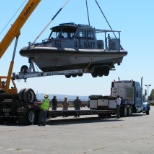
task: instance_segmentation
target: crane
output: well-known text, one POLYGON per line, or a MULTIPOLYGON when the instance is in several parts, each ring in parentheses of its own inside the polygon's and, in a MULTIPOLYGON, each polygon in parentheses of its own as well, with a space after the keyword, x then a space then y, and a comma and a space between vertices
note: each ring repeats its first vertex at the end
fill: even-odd
POLYGON ((6 76, 0 76, 0 84, 1 82, 0 88, 2 88, 6 93, 13 94, 17 93, 17 89, 15 84, 12 78, 12 74, 14 63, 15 54, 18 41, 18 39, 20 35, 20 31, 23 26, 29 17, 38 5, 39 4, 41 0, 28 0, 27 4, 25 6, 17 18, 0 43, 0 58, 2 58, 2 57, 6 51, 9 46, 16 37, 14 49, 8 72, 8 75, 6 76), (12 80, 13 88, 10 88, 9 89, 11 80, 12 80), (6 79, 6 83, 5 83, 1 80, 6 79))

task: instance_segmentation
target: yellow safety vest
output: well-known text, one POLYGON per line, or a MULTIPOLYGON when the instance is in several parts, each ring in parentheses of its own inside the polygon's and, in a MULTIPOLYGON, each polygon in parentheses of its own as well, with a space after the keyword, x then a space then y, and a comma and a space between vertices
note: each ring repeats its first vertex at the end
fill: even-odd
POLYGON ((50 103, 49 99, 44 99, 41 105, 41 109, 47 111, 49 109, 49 105, 50 103))

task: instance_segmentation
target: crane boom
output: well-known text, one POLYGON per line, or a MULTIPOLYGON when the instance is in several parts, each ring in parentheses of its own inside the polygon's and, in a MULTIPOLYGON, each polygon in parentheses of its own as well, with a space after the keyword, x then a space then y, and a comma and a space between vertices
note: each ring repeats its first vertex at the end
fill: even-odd
POLYGON ((13 40, 14 38, 19 36, 20 34, 20 30, 23 26, 27 20, 29 16, 30 16, 37 6, 41 0, 29 0, 24 8, 16 20, 7 33, 3 39, 0 43, 0 58, 1 58, 13 40))
POLYGON ((16 39, 15 46, 12 58, 12 62, 11 60, 10 65, 8 72, 8 75, 6 76, 0 76, 0 88, 3 88, 3 90, 7 93, 12 94, 17 93, 17 89, 15 84, 11 77, 13 68, 14 62, 15 53, 17 45, 19 34, 20 36, 20 30, 23 26, 27 20, 29 16, 30 16, 37 6, 41 0, 28 0, 27 4, 25 6, 17 18, 0 43, 0 59, 6 51, 9 46, 12 42, 15 37, 16 39), (11 79, 14 86, 13 88, 9 89, 11 79), (3 83, 3 87, 2 86, 2 79, 6 79, 5 87, 3 83))

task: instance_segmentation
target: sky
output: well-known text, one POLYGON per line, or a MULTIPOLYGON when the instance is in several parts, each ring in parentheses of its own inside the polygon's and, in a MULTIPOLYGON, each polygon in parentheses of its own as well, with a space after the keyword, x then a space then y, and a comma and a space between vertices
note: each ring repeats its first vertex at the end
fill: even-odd
MULTIPOLYGON (((154 86, 154 70, 153 64, 154 54, 153 50, 154 42, 154 21, 153 17, 154 11, 153 7, 154 5, 154 0, 106 0, 97 0, 100 6, 108 20, 113 30, 121 30, 121 44, 126 51, 128 51, 128 55, 123 60, 120 66, 115 64, 116 71, 110 71, 109 76, 106 76, 94 78, 89 74, 85 74, 81 77, 71 78, 65 78, 65 76, 53 76, 37 78, 29 78, 26 82, 23 80, 15 80, 18 90, 25 88, 32 88, 36 92, 41 93, 85 96, 94 95, 110 95, 111 87, 111 82, 114 80, 118 80, 118 76, 122 80, 128 80, 141 81, 141 77, 143 77, 143 89, 147 89, 146 85, 152 84, 149 88, 149 95, 154 86)), ((21 30, 21 36, 20 34, 15 60, 13 72, 18 73, 22 65, 28 65, 28 59, 20 55, 19 52, 21 48, 28 45, 28 42, 33 42, 38 35, 56 13, 64 4, 67 0, 42 0, 24 25, 21 30)), ((69 2, 36 42, 40 42, 48 37, 50 32, 50 28, 61 23, 73 22, 79 24, 88 24, 86 5, 85 0, 70 0, 69 2)), ((1 41, 17 17, 28 0, 10 0, 12 1, 1 0, 0 19, 0 39, 1 41), (14 17, 6 27, 6 25, 13 16, 14 17), (25 2, 21 9, 18 8, 25 2), (14 12, 17 12, 16 16, 14 12)), ((104 18, 100 12, 94 0, 88 0, 90 22, 93 27, 100 29, 110 29, 104 18)), ((7 75, 14 47, 14 40, 0 60, 0 76, 7 75)))

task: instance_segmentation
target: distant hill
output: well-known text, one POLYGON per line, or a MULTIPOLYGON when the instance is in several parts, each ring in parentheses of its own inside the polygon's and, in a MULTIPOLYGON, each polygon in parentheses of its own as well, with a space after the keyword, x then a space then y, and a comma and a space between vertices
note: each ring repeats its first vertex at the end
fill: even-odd
MULTIPOLYGON (((73 95, 68 95, 54 94, 49 94, 49 99, 52 99, 54 95, 56 96, 58 101, 62 101, 63 100, 66 95, 68 99, 68 101, 72 101, 77 97, 73 95)), ((40 94, 36 94, 36 98, 39 100, 42 100, 44 98, 44 94, 42 93, 38 93, 40 94)), ((88 96, 79 96, 79 98, 83 101, 88 101, 88 96)))

